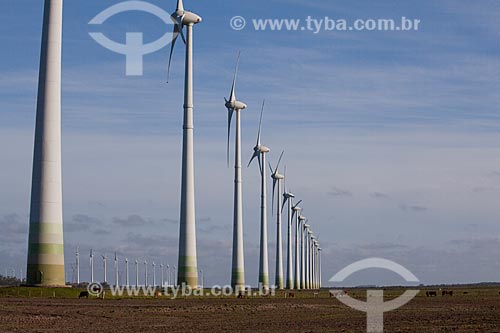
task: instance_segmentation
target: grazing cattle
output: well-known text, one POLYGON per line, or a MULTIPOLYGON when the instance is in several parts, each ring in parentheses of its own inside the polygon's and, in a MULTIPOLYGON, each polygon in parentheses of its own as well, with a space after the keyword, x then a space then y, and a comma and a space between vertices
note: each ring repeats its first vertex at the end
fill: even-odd
POLYGON ((239 299, 244 299, 245 298, 244 293, 240 292, 239 293, 237 297, 239 299))
POLYGON ((87 291, 84 291, 80 292, 80 293, 78 297, 79 299, 83 298, 87 298, 88 300, 89 296, 89 292, 87 291))
POLYGON ((442 296, 447 296, 445 295, 453 296, 453 291, 449 291, 443 290, 442 292, 442 296))
POLYGON ((319 294, 318 292, 314 292, 313 295, 314 298, 318 298, 319 294))
POLYGON ((289 292, 291 293, 288 293, 288 297, 291 298, 295 298, 295 294, 293 292, 289 292))
POLYGON ((427 297, 437 297, 437 292, 435 291, 427 291, 426 294, 427 297))

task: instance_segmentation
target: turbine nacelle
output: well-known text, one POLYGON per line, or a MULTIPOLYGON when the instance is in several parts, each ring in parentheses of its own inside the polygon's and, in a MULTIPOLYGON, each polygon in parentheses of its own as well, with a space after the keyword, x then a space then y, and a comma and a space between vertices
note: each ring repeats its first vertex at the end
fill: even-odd
POLYGON ((247 106, 245 103, 235 100, 231 101, 227 101, 226 99, 226 103, 225 105, 227 109, 231 109, 235 111, 239 110, 243 110, 247 108, 247 106))
MULTIPOLYGON (((184 11, 182 17, 182 21, 181 21, 183 25, 192 25, 197 24, 202 22, 202 18, 198 15, 194 13, 188 11, 184 11)), ((176 14, 178 15, 177 11, 176 14)))
POLYGON ((282 195, 286 198, 284 199, 288 199, 295 198, 295 195, 289 192, 286 192, 282 195))
POLYGON ((184 9, 183 2, 182 0, 178 0, 176 10, 171 16, 175 19, 174 22, 177 22, 177 18, 181 18, 182 19, 178 21, 183 25, 187 25, 200 23, 203 19, 198 15, 189 11, 185 11, 184 9))
POLYGON ((285 178, 284 175, 282 175, 277 172, 275 173, 274 173, 270 176, 275 180, 283 180, 285 178))

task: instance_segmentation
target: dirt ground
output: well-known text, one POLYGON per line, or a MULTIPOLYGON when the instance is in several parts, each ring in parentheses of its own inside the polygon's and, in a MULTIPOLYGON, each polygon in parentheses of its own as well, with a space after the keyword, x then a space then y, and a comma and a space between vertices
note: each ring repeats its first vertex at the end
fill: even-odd
MULTIPOLYGON (((366 332, 365 314, 350 309, 326 293, 319 298, 305 298, 285 299, 281 298, 221 299, 212 298, 192 299, 128 299, 124 300, 16 298, 0 298, 0 332, 204 332, 366 332)), ((401 309, 385 314, 385 332, 468 332, 500 332, 500 295, 496 292, 467 294, 461 293, 452 297, 427 297, 422 293, 401 309)))

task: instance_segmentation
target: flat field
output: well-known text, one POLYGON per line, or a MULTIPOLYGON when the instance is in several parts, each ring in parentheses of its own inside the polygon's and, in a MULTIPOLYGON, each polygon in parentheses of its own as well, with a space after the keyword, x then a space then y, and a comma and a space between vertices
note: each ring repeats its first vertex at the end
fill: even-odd
MULTIPOLYGON (((234 298, 213 298, 208 297, 180 299, 155 298, 115 299, 76 299, 80 290, 72 289, 0 288, 0 332, 211 332, 366 332, 365 314, 351 309, 330 297, 327 290, 323 291, 315 299, 313 292, 295 292, 295 298, 284 298, 284 293, 278 293, 275 297, 238 299, 234 298)), ((385 315, 385 332, 453 332, 457 333, 486 332, 500 332, 500 288, 446 288, 455 292, 453 296, 425 297, 425 291, 439 289, 423 289, 419 295, 404 307, 385 315)), ((389 299, 401 294, 403 290, 389 289, 385 292, 389 299)), ((366 292, 362 290, 351 290, 350 294, 362 300, 366 292)))

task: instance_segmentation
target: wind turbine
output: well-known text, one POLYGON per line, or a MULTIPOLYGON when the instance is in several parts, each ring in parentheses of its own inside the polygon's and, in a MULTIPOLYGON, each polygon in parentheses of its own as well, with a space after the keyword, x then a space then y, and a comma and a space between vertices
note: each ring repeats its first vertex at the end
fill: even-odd
POLYGON ((310 268, 309 272, 310 276, 310 283, 311 289, 315 289, 314 280, 314 274, 315 266, 314 257, 315 259, 314 252, 314 247, 315 237, 311 230, 310 237, 310 268))
POLYGON ((281 181, 285 177, 279 173, 279 166, 281 162, 284 152, 282 152, 278 161, 276 168, 273 170, 271 165, 269 162, 269 167, 271 171, 271 177, 273 180, 273 191, 272 206, 274 209, 274 201, 276 186, 277 184, 277 223, 276 262, 276 273, 275 284, 278 289, 284 289, 283 274, 283 266, 282 243, 282 235, 281 230, 282 218, 280 209, 281 205, 281 181))
POLYGON ((263 289, 269 289, 268 257, 267 210, 267 201, 266 197, 267 189, 266 162, 266 154, 270 152, 269 148, 261 144, 261 134, 262 118, 265 104, 265 100, 262 105, 256 146, 254 148, 254 153, 248 165, 249 167, 255 158, 257 158, 259 163, 259 169, 261 176, 261 217, 260 240, 260 249, 259 272, 259 285, 262 285, 263 289))
POLYGON ((295 204, 292 208, 292 219, 295 217, 295 253, 295 289, 301 289, 300 266, 299 236, 301 228, 300 225, 300 221, 299 217, 301 209, 298 205, 303 201, 301 200, 295 204))
POLYGON ((94 250, 90 249, 90 267, 91 283, 94 283, 94 272, 93 251, 94 250))
POLYGON ((164 284, 164 267, 163 263, 160 264, 161 274, 161 285, 163 288, 164 284))
POLYGON ((79 251, 79 247, 77 247, 76 252, 76 261, 77 277, 77 285, 81 284, 80 283, 80 260, 79 251))
POLYGON ((180 34, 186 45, 185 77, 184 100, 183 138, 182 159, 181 203, 180 218, 178 272, 178 279, 180 284, 184 283, 188 286, 195 288, 198 284, 197 254, 196 243, 195 201, 194 178, 194 153, 193 134, 194 130, 193 117, 193 26, 201 22, 202 18, 194 13, 184 10, 184 8, 182 0, 178 0, 176 11, 172 13, 171 18, 174 23, 174 31, 170 54, 168 69, 168 77, 170 77, 170 71, 175 43, 180 34), (184 25, 186 28, 186 37, 183 31, 184 25))
POLYGON ((306 268, 305 253, 305 233, 307 220, 306 217, 302 216, 298 216, 302 226, 302 227, 300 231, 300 244, 301 267, 300 271, 301 281, 301 289, 306 289, 306 281, 305 272, 306 268))
POLYGON ((171 279, 171 274, 170 265, 167 264, 167 287, 171 286, 170 285, 171 279))
POLYGON ((282 212, 288 202, 287 208, 288 214, 288 221, 287 228, 288 226, 287 241, 287 276, 286 285, 287 289, 294 289, 293 271, 293 267, 292 260, 293 259, 292 248, 292 199, 295 198, 295 195, 289 191, 286 190, 286 168, 285 166, 284 179, 284 188, 283 199, 284 199, 282 207, 282 212))
POLYGON ((119 285, 119 267, 117 254, 115 251, 114 263, 115 261, 115 286, 118 287, 119 285))
POLYGON ((129 262, 128 258, 125 258, 125 262, 126 276, 126 285, 127 287, 130 286, 129 273, 129 262))
POLYGON ((136 284, 136 289, 139 285, 139 265, 138 267, 139 262, 136 258, 135 262, 136 284))
POLYGON ((61 69, 63 5, 63 0, 45 0, 39 73, 35 133, 34 139, 33 162, 31 190, 30 217, 26 279, 26 284, 34 286, 65 286, 65 269, 63 231, 62 202, 61 145, 61 69))
POLYGON ((107 283, 107 258, 105 253, 104 255, 102 255, 103 262, 104 274, 104 281, 102 282, 107 283))
POLYGON ((148 264, 147 260, 144 261, 145 275, 145 287, 149 286, 148 285, 148 264))
POLYGON ((322 288, 322 273, 321 258, 321 254, 323 250, 320 246, 318 249, 318 256, 319 268, 318 272, 319 278, 319 287, 322 288))
POLYGON ((156 265, 154 261, 152 262, 153 272, 153 286, 157 287, 156 286, 156 265))
POLYGON ((230 132, 233 113, 236 113, 235 155, 234 195, 233 235, 232 273, 231 282, 232 287, 237 290, 245 286, 244 265, 243 229, 242 212, 242 177, 241 154, 241 115, 240 111, 246 108, 246 104, 237 100, 235 91, 236 81, 240 57, 239 53, 233 79, 229 100, 225 99, 225 105, 228 111, 228 127, 227 158, 229 167, 229 148, 230 132))
POLYGON ((318 271, 319 269, 318 250, 318 242, 319 241, 315 240, 314 245, 314 280, 315 288, 318 289, 319 289, 318 271))

